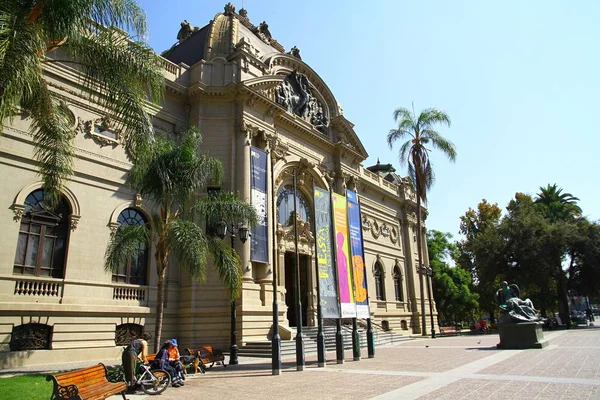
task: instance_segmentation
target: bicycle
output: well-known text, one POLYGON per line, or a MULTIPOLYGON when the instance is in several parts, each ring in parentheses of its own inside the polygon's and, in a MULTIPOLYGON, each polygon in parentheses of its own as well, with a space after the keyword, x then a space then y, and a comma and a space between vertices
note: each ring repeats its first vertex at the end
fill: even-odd
MULTIPOLYGON (((136 370, 134 378, 133 387, 140 386, 144 393, 151 395, 158 395, 165 391, 171 383, 171 378, 168 372, 162 369, 151 369, 150 365, 140 363, 136 370)), ((112 372, 109 372, 109 381, 115 382, 116 381, 124 381, 125 379, 124 371, 122 365, 118 365, 112 372)))

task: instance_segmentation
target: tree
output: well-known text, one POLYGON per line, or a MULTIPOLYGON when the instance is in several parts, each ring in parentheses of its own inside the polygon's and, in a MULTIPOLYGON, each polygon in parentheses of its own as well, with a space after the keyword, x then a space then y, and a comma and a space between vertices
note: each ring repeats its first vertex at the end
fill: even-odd
POLYGON ((110 117, 122 128, 124 150, 133 161, 147 153, 147 145, 153 141, 153 132, 150 117, 145 108, 148 100, 157 103, 162 99, 163 79, 160 57, 142 41, 131 40, 123 29, 134 33, 136 39, 143 39, 147 31, 145 13, 134 0, 0 0, 0 133, 6 120, 20 113, 30 117, 35 153, 48 202, 56 205, 66 181, 73 173, 74 141, 73 118, 65 104, 48 86, 44 78, 45 71, 49 65, 57 63, 73 68, 80 73, 82 91, 89 99, 107 111, 110 117))
POLYGON ((221 162, 197 151, 201 136, 196 128, 189 128, 178 144, 161 138, 157 140, 152 152, 145 161, 134 165, 129 175, 130 184, 146 199, 153 203, 158 211, 151 214, 151 229, 141 225, 121 226, 111 238, 105 257, 105 269, 114 272, 130 258, 135 255, 141 244, 154 243, 158 278, 155 335, 155 351, 161 343, 164 299, 164 281, 171 257, 178 261, 178 265, 199 281, 206 280, 207 255, 211 255, 219 276, 225 284, 232 300, 239 296, 242 272, 239 259, 235 251, 214 235, 208 234, 200 227, 198 221, 207 221, 207 226, 213 226, 222 221, 239 221, 249 224, 255 224, 257 220, 255 209, 230 193, 218 193, 198 198, 198 193, 208 185, 220 182, 222 174, 221 162))
POLYGON ((596 222, 591 222, 583 218, 578 221, 578 231, 581 234, 580 239, 573 247, 571 255, 571 264, 569 270, 569 287, 573 289, 576 293, 590 297, 596 297, 600 295, 600 224, 596 222))
POLYGON ((546 188, 540 186, 540 193, 537 194, 535 201, 537 208, 550 223, 551 233, 548 251, 546 255, 551 258, 548 260, 550 272, 557 278, 557 292, 560 316, 570 326, 569 312, 568 291, 568 280, 562 265, 568 255, 570 255, 570 263, 572 267, 575 260, 573 252, 573 246, 579 235, 579 231, 576 227, 576 220, 581 214, 581 209, 577 204, 578 198, 573 196, 569 193, 562 193, 563 188, 558 188, 556 184, 551 185, 549 183, 546 188))
POLYGON ((427 232, 427 241, 429 253, 429 261, 433 271, 433 287, 434 297, 437 307, 440 319, 448 322, 446 323, 454 323, 472 319, 479 308, 478 299, 479 295, 472 292, 473 282, 471 277, 467 271, 458 267, 451 267, 445 260, 450 258, 456 261, 458 250, 455 243, 449 242, 453 235, 435 230, 431 230, 427 232))
MULTIPOLYGON (((431 150, 427 145, 439 150, 453 163, 456 158, 456 150, 454 144, 440 135, 434 128, 438 124, 451 125, 449 116, 445 113, 433 108, 424 109, 417 117, 415 113, 405 108, 399 108, 394 111, 394 118, 397 123, 397 128, 390 130, 387 136, 387 142, 391 149, 396 141, 406 140, 399 149, 399 160, 401 164, 407 163, 409 176, 416 190, 417 204, 417 247, 419 264, 423 263, 422 249, 421 208, 421 201, 427 204, 427 192, 434 183, 434 172, 429 157, 431 150)), ((426 335, 425 311, 423 274, 420 274, 421 311, 422 323, 422 334, 426 335)))
POLYGON ((577 204, 578 198, 573 196, 569 193, 562 193, 563 188, 558 188, 556 184, 550 185, 549 183, 546 188, 540 186, 540 193, 536 194, 535 203, 542 206, 538 208, 544 213, 546 217, 552 221, 563 220, 568 220, 581 215, 582 210, 577 204))
POLYGON ((495 293, 499 287, 501 280, 503 279, 505 243, 499 232, 501 210, 496 203, 492 204, 483 199, 477 206, 476 210, 469 208, 465 215, 460 217, 460 232, 466 238, 458 242, 458 250, 457 265, 469 272, 473 279, 475 291, 479 294, 479 302, 483 310, 489 313, 492 323, 497 307, 495 300, 495 293))

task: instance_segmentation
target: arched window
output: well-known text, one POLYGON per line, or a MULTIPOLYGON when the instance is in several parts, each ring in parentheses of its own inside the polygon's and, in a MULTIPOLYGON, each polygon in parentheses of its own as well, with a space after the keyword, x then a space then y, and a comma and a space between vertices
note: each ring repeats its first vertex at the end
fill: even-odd
POLYGON ((385 297, 383 281, 383 269, 380 263, 376 261, 374 268, 375 287, 376 291, 376 299, 379 300, 385 300, 385 297))
POLYGON ((400 267, 396 266, 395 265, 393 273, 393 277, 395 292, 396 301, 400 301, 399 302, 403 301, 402 281, 402 277, 400 271, 400 267))
MULTIPOLYGON (((278 190, 277 203, 278 221, 281 225, 286 226, 292 225, 292 217, 294 209, 294 197, 293 188, 290 184, 286 186, 283 186, 278 190)), ((311 221, 310 203, 306 199, 299 190, 296 190, 296 197, 297 201, 296 205, 299 217, 302 221, 309 222, 311 221)))
MULTIPOLYGON (((128 259, 127 263, 121 266, 112 277, 112 281, 122 283, 142 285, 147 285, 148 255, 148 249, 146 244, 140 244, 140 247, 136 254, 128 259)), ((131 208, 127 208, 120 213, 117 220, 119 226, 128 225, 145 225, 147 222, 144 216, 135 209, 131 208)))
POLYGON ((14 264, 13 273, 17 274, 50 277, 55 278, 63 278, 66 258, 66 253, 69 231, 69 223, 70 207, 63 197, 57 207, 50 209, 45 206, 44 192, 41 188, 29 194, 25 200, 25 208, 21 222, 14 264))

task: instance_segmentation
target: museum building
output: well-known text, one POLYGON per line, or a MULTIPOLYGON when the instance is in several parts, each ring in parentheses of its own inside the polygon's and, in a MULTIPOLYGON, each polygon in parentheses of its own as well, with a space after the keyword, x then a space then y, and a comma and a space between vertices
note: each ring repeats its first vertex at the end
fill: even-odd
MULTIPOLYGON (((272 36, 265 21, 255 26, 245 10, 228 5, 205 26, 197 29, 184 20, 174 46, 162 54, 165 80, 164 102, 161 107, 149 105, 156 135, 177 136, 187 124, 198 126, 203 136, 202 149, 223 162, 225 176, 219 189, 237 192, 241 198, 251 203, 251 149, 267 152, 267 259, 257 262, 251 255, 252 240, 234 242, 242 262, 243 280, 241 296, 235 301, 237 340, 239 348, 250 342, 268 341, 273 327, 273 274, 275 270, 280 330, 283 340, 292 340, 296 330, 293 271, 295 263, 294 217, 298 236, 302 325, 317 326, 317 283, 313 188, 317 187, 344 195, 346 190, 356 191, 360 207, 370 315, 376 333, 388 330, 402 335, 418 334, 422 331, 416 233, 416 196, 408 180, 397 175, 390 164, 362 165, 368 154, 332 92, 318 74, 303 61, 296 46, 287 52, 272 36), (291 188, 294 175, 298 190, 291 188)), ((76 70, 62 63, 47 63, 45 73, 50 89, 66 102, 75 119, 75 173, 64 188, 61 205, 52 212, 43 207, 43 194, 33 150, 29 119, 23 114, 6 123, 0 139, 0 158, 3 180, 0 213, 0 368, 73 361, 119 360, 122 347, 143 331, 153 332, 157 279, 153 245, 114 274, 104 270, 104 256, 111 234, 122 224, 149 224, 149 203, 124 183, 131 165, 121 146, 119 129, 99 106, 88 101, 79 88, 82 81, 76 70)), ((229 348, 231 307, 225 288, 209 266, 207 282, 196 282, 172 263, 166 279, 163 338, 177 337, 181 348, 208 345, 223 349, 229 348)), ((425 288, 425 305, 429 315, 429 299, 425 288)))

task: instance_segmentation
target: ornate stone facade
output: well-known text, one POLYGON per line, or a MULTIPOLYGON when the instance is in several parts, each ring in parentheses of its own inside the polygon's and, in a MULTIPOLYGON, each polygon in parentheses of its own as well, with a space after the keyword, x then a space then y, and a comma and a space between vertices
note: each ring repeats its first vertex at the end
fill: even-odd
MULTIPOLYGON (((297 47, 286 53, 264 22, 255 27, 244 9, 237 14, 232 4, 226 4, 224 11, 202 28, 194 28, 185 20, 177 34, 178 43, 164 54, 165 105, 154 110, 153 126, 158 134, 176 136, 186 124, 200 126, 204 137, 203 149, 222 161, 225 173, 222 189, 234 191, 250 202, 250 146, 268 151, 268 217, 269 263, 252 262, 249 242, 235 244, 244 270, 242 297, 237 301, 238 345, 253 341, 266 341, 272 324, 273 270, 277 271, 277 297, 280 302, 280 330, 291 333, 294 329, 290 319, 290 256, 295 250, 293 229, 282 205, 291 198, 292 173, 296 174, 298 189, 296 194, 301 210, 297 212, 300 254, 308 325, 315 325, 316 289, 314 238, 311 218, 312 192, 314 185, 341 193, 347 188, 357 191, 361 207, 371 317, 376 328, 386 325, 398 333, 420 333, 418 303, 421 299, 415 268, 418 263, 414 233, 415 194, 403 179, 395 181, 361 166, 368 155, 327 84, 301 59, 297 47), (401 277, 401 296, 396 298, 394 277, 401 277), (383 279, 377 282, 373 273, 377 265, 383 279), (376 299, 376 283, 383 296, 376 299)), ((61 278, 18 274, 13 262, 21 227, 26 213, 25 198, 39 188, 27 117, 17 118, 5 126, 0 143, 5 152, 0 155, 6 178, 0 197, 6 205, 0 215, 0 368, 10 365, 92 360, 118 358, 127 329, 153 331, 156 290, 156 266, 149 256, 146 284, 121 283, 103 269, 104 252, 123 212, 133 210, 147 218, 149 205, 124 182, 131 164, 124 153, 119 130, 96 104, 88 102, 78 86, 84 81, 50 63, 45 65, 47 81, 72 110, 75 122, 75 174, 63 193, 70 210, 67 238, 68 255, 61 278), (11 350, 11 336, 30 332, 34 323, 38 333, 51 326, 50 351, 31 351, 27 357, 17 357, 11 350)), ((174 264, 166 277, 164 337, 177 337, 182 347, 209 343, 218 348, 228 348, 230 311, 226 290, 212 271, 205 284, 193 281, 174 264)))

